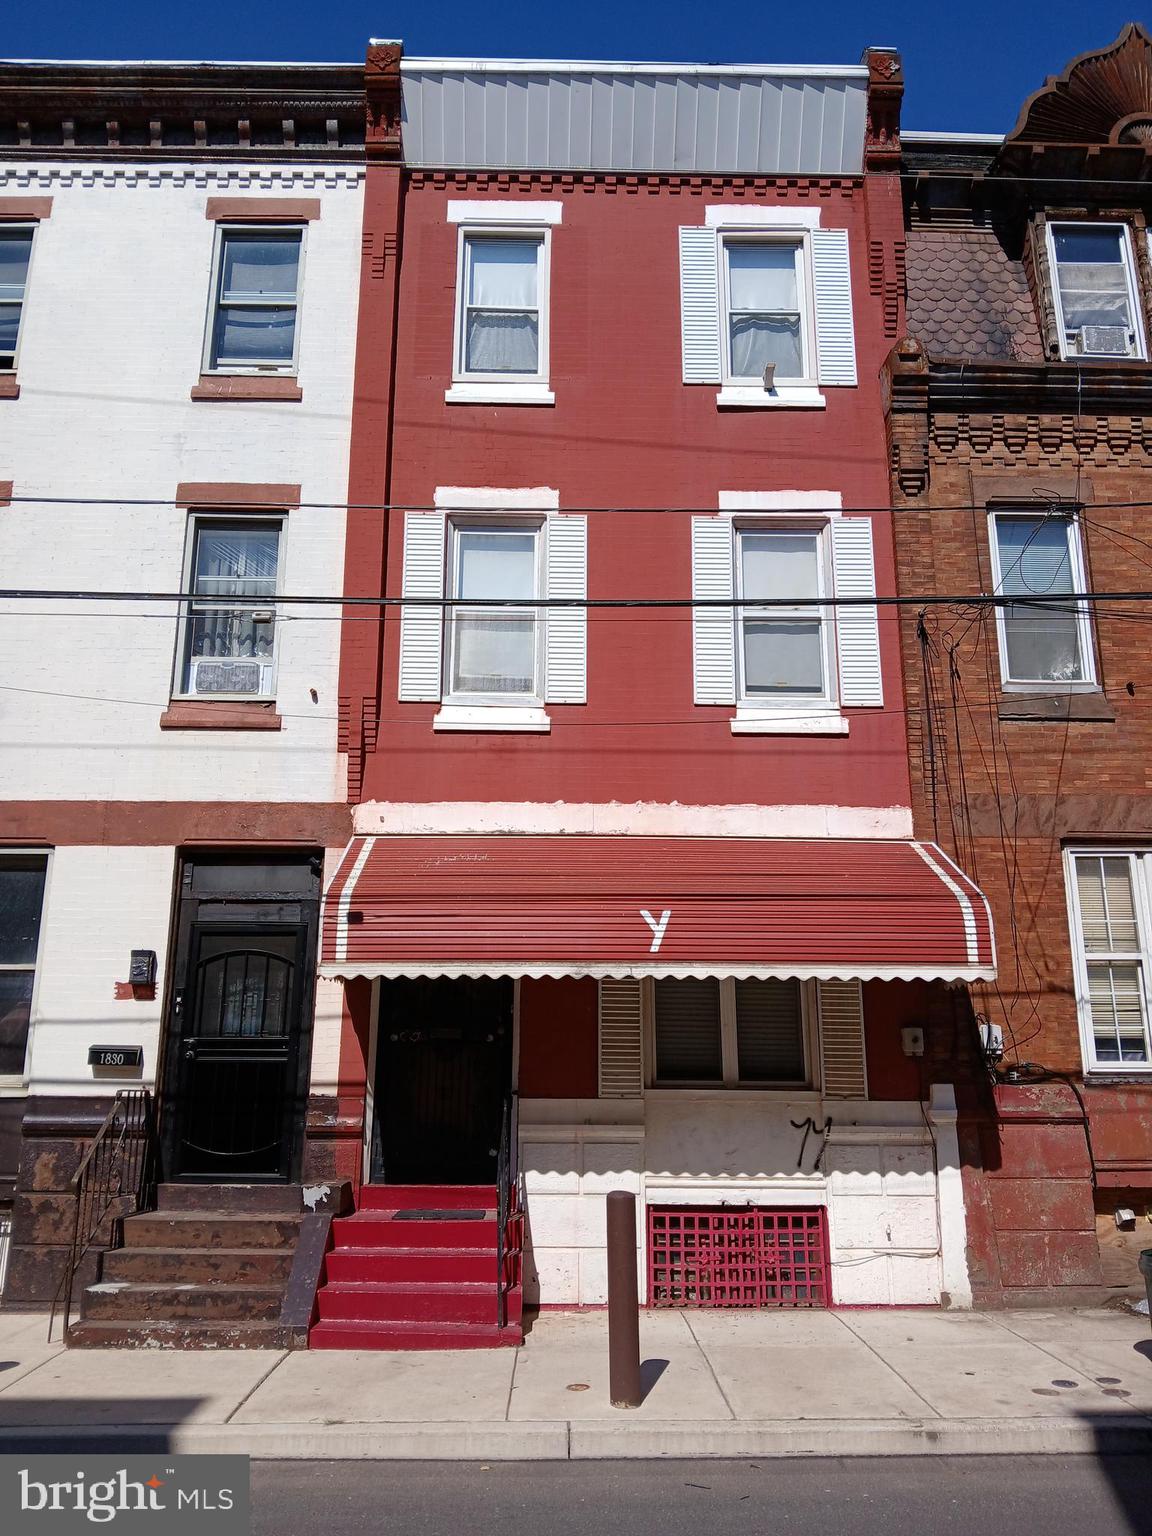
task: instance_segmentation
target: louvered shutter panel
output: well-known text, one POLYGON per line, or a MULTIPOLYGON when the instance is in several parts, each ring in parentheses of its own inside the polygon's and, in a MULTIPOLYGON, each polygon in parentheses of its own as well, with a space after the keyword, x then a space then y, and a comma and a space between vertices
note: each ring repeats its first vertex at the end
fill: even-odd
MULTIPOLYGON (((546 610, 545 632, 546 638, 545 698, 548 703, 584 704, 586 699, 587 610, 558 608, 546 610)), ((587 519, 583 516, 548 517, 546 527, 546 595, 550 598, 587 598, 587 519)))
POLYGON ((721 378, 719 285, 718 280, 718 244, 716 231, 710 228, 689 227, 680 229, 680 269, 683 383, 719 383, 721 378))
POLYGON ((839 229, 818 230, 811 233, 818 372, 819 383, 827 385, 855 385, 857 381, 848 240, 847 231, 839 229))
MULTIPOLYGON (((848 606, 835 609, 836 619, 841 705, 853 707, 883 706, 883 691, 879 641, 878 612, 875 606, 848 606)), ((833 518, 831 526, 834 593, 836 597, 863 598, 876 596, 872 530, 870 518, 833 518)))
MULTIPOLYGON (((401 609, 399 696, 400 701, 435 701, 441 698, 442 645, 444 610, 434 606, 401 609)), ((408 512, 405 517, 402 593, 404 597, 438 598, 444 595, 446 519, 444 514, 408 512)))
POLYGON ((827 1098, 863 1099, 867 1097, 862 996, 859 980, 819 982, 819 1002, 823 1095, 827 1098))
POLYGON ((637 979, 603 979, 599 985, 599 1097, 604 1098, 639 1098, 643 1091, 640 983, 637 979))
MULTIPOLYGON (((732 608, 697 608, 693 607, 693 655, 694 701, 699 704, 734 704, 736 700, 735 655, 735 620, 732 608)), ((702 516, 692 519, 692 599, 733 599, 734 591, 732 523, 726 518, 702 516)))

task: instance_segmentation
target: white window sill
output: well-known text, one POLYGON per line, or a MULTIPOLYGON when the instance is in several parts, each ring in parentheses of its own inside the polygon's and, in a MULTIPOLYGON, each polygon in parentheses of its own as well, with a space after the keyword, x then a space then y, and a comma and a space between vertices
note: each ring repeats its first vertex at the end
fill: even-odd
POLYGON ((849 721, 836 710, 805 711, 782 708, 778 710, 745 711, 741 709, 730 722, 731 734, 802 735, 843 736, 849 734, 849 721))
POLYGON ((550 406, 555 403, 555 394, 546 384, 525 382, 511 384, 491 383, 470 383, 456 382, 445 393, 446 403, 473 404, 501 404, 550 406))
POLYGON ((463 706, 447 704, 442 706, 432 722, 435 731, 490 732, 525 732, 550 733, 551 720, 545 710, 538 706, 463 706))
POLYGON ((781 383, 768 392, 760 385, 724 385, 716 397, 718 408, 826 408, 826 399, 815 385, 796 385, 781 383))

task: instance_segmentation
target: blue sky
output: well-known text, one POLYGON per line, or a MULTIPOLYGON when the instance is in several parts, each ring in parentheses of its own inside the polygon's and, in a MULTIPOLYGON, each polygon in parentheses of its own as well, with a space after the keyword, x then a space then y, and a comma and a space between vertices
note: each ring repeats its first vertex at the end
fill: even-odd
POLYGON ((1127 20, 1152 20, 1121 0, 1045 0, 894 0, 872 7, 841 0, 783 6, 776 0, 713 0, 711 6, 677 0, 586 0, 577 4, 447 0, 338 0, 326 5, 308 0, 119 0, 0 0, 0 47, 8 57, 355 60, 362 57, 368 36, 400 37, 411 54, 792 63, 852 63, 867 44, 897 45, 903 53, 908 83, 903 122, 907 128, 1001 132, 1011 128, 1023 99, 1079 52, 1107 45, 1127 20))

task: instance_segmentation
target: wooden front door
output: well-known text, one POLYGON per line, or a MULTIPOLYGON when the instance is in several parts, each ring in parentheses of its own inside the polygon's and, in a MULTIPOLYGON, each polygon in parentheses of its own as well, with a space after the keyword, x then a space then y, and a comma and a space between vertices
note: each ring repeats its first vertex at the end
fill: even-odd
POLYGON ((407 1184, 491 1184, 495 1182, 503 1102, 511 1087, 514 983, 509 979, 397 979, 382 984, 376 1069, 371 1171, 372 1181, 407 1184))

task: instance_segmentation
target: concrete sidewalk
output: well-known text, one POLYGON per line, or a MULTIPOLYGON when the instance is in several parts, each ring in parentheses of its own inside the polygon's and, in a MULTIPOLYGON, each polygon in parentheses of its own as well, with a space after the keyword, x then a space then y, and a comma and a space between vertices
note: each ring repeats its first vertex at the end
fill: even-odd
POLYGON ((45 1341, 45 1318, 0 1314, 0 1452, 103 1448, 245 1453, 262 1458, 540 1459, 1152 1451, 1152 1338, 1146 1318, 1110 1311, 984 1313, 881 1310, 833 1312, 656 1312, 641 1318, 646 1398, 639 1410, 613 1410, 608 1403, 605 1314, 547 1314, 536 1320, 522 1349, 433 1353, 66 1351, 45 1341))

